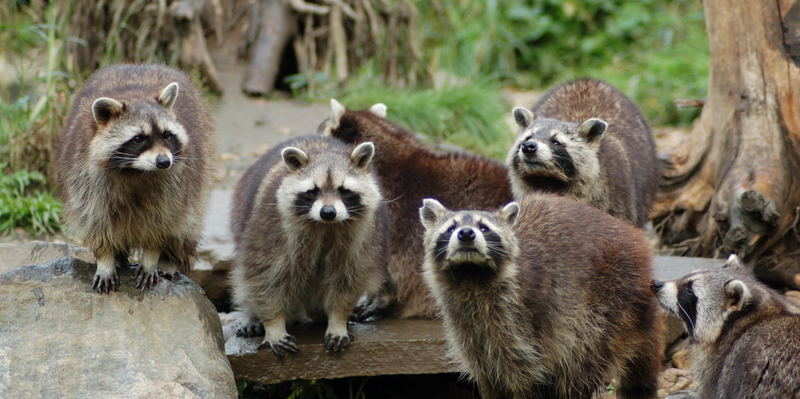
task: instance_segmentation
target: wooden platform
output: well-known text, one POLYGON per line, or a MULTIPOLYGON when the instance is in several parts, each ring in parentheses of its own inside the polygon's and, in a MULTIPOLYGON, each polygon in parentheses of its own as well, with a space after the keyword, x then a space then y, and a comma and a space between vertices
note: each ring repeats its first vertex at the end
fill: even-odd
MULTIPOLYGON (((292 325, 288 331, 296 337, 300 352, 280 360, 268 350, 256 351, 260 338, 247 339, 232 337, 226 343, 226 348, 236 379, 270 384, 297 379, 326 379, 359 376, 410 374, 424 374, 458 372, 455 366, 445 357, 446 345, 440 320, 400 320, 392 319, 371 323, 350 325, 355 340, 343 353, 333 354, 326 353, 323 345, 324 325, 292 325)), ((656 278, 662 280, 673 279, 695 270, 721 266, 724 260, 678 257, 656 257, 654 262, 656 278)), ((680 334, 682 328, 677 320, 668 320, 669 327, 667 333, 669 340, 680 334)))

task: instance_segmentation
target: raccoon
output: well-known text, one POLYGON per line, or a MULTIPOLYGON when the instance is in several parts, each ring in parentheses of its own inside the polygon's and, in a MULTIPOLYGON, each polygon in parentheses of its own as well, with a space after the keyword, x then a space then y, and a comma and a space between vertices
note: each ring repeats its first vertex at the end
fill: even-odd
POLYGON ((189 271, 195 257, 210 185, 215 151, 212 120, 202 97, 188 76, 175 69, 160 65, 114 65, 93 73, 76 97, 60 141, 57 157, 60 191, 63 198, 67 231, 81 240, 97 257, 97 267, 92 286, 99 294, 117 290, 119 281, 116 271, 116 264, 127 265, 128 255, 133 250, 142 249, 141 265, 137 274, 137 286, 143 289, 153 287, 159 280, 158 269, 166 272, 189 271))
POLYGON ((513 116, 521 130, 507 157, 509 176, 515 199, 519 200, 531 191, 543 191, 569 195, 640 227, 645 225, 650 207, 655 195, 660 174, 657 161, 654 141, 646 120, 638 108, 623 94, 607 83, 592 79, 581 79, 558 86, 543 96, 531 110, 520 107, 513 108, 513 116))
POLYGON ((694 272, 673 281, 662 282, 654 281, 652 287, 662 307, 681 319, 689 336, 694 380, 698 398, 800 398, 800 309, 781 295, 756 280, 736 256, 732 255, 721 269, 694 272))
POLYGON ((386 119, 387 107, 382 104, 376 104, 366 110, 359 111, 347 110, 335 100, 331 100, 332 114, 320 127, 322 133, 352 144, 369 140, 375 143, 377 154, 375 164, 385 196, 389 202, 390 229, 388 279, 380 294, 361 303, 356 317, 361 320, 391 315, 403 318, 434 318, 437 314, 436 305, 421 277, 422 253, 423 248, 420 238, 424 230, 417 216, 419 203, 424 197, 436 196, 447 205, 454 208, 494 209, 510 201, 512 197, 504 165, 476 155, 458 152, 444 153, 431 150, 413 136, 410 132, 386 119))
POLYGON ((236 332, 240 336, 260 335, 265 329, 262 347, 271 349, 278 357, 298 351, 293 337, 286 332, 286 321, 307 313, 314 319, 327 318, 327 330, 324 338, 326 349, 332 352, 341 351, 352 339, 347 330, 347 321, 359 296, 366 292, 374 292, 382 280, 381 265, 385 257, 387 213, 375 174, 371 167, 375 146, 369 142, 359 144, 353 149, 334 139, 317 136, 306 136, 284 142, 265 154, 248 169, 236 186, 231 226, 236 246, 236 260, 232 275, 233 302, 252 319, 250 325, 236 332))
POLYGON ((619 378, 617 398, 655 398, 663 348, 662 339, 663 322, 656 314, 659 306, 650 290, 651 260, 648 246, 641 231, 588 205, 555 195, 534 193, 497 211, 450 211, 434 199, 425 199, 419 216, 426 229, 424 277, 441 308, 451 356, 477 382, 482 398, 589 398, 616 374, 619 378))

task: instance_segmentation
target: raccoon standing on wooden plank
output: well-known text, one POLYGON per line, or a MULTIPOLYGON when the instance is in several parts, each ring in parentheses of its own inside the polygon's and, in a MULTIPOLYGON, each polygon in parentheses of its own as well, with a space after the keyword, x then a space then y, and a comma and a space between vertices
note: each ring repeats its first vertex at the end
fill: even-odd
POLYGON ((419 214, 425 227, 425 278, 441 308, 451 355, 477 383, 483 398, 589 398, 615 375, 619 377, 617 398, 655 398, 662 353, 662 319, 657 315, 658 303, 649 289, 651 275, 650 251, 641 231, 590 206, 570 199, 546 194, 530 194, 519 203, 511 203, 496 212, 448 210, 436 200, 426 198, 419 214))
POLYGON ((265 335, 262 347, 268 347, 278 356, 298 351, 294 338, 286 332, 286 321, 307 312, 316 320, 327 318, 328 326, 324 339, 327 350, 333 352, 343 349, 352 339, 347 330, 347 321, 360 294, 376 291, 382 279, 381 268, 385 261, 387 215, 376 176, 370 165, 375 149, 373 143, 362 143, 352 148, 337 140, 318 136, 308 136, 287 141, 273 148, 248 169, 235 188, 232 228, 236 245, 236 263, 232 273, 233 302, 252 319, 250 325, 236 332, 240 336, 265 335))
POLYGON ((663 308, 680 318, 689 334, 693 373, 698 398, 800 398, 800 308, 775 291, 756 280, 748 269, 744 267, 736 256, 732 255, 724 266, 717 270, 695 272, 673 281, 663 282, 653 281, 653 288, 663 308))
POLYGON ((202 97, 188 76, 175 69, 159 65, 116 65, 99 70, 92 75, 76 98, 60 141, 58 156, 60 190, 64 199, 64 214, 68 231, 78 237, 97 257, 97 269, 92 286, 100 294, 115 290, 119 284, 115 264, 127 265, 128 252, 137 249, 144 250, 136 281, 138 287, 149 288, 158 283, 158 269, 171 273, 177 269, 184 272, 191 268, 203 222, 215 151, 212 120, 202 97))
POLYGON ((516 142, 510 150, 507 161, 514 197, 518 200, 533 191, 545 191, 569 195, 640 227, 646 224, 649 210, 657 189, 659 170, 654 141, 646 120, 639 109, 622 93, 607 83, 592 79, 582 79, 563 84, 549 91, 534 106, 532 111, 521 107, 514 108, 512 115, 521 129, 516 142))
POLYGON ((431 150, 415 138, 410 132, 386 119, 386 105, 377 104, 363 111, 347 110, 335 100, 331 100, 332 114, 320 127, 321 132, 348 143, 374 142, 377 153, 375 163, 389 208, 390 221, 389 236, 388 280, 378 296, 369 299, 357 317, 363 319, 388 313, 404 318, 416 317, 433 318, 437 316, 437 307, 422 278, 423 246, 420 238, 424 230, 418 219, 418 207, 423 198, 435 196, 448 206, 457 209, 494 209, 512 200, 512 195, 504 166, 487 158, 465 153, 444 153, 431 150))

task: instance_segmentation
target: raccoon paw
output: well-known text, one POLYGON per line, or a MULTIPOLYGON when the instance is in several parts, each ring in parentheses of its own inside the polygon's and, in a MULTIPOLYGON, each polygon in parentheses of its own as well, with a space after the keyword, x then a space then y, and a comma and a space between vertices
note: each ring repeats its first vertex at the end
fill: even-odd
POLYGON ((136 283, 136 288, 139 288, 143 290, 152 288, 158 284, 159 280, 158 271, 148 272, 142 267, 138 267, 135 277, 136 283))
POLYGON ((295 342, 295 338, 292 336, 287 334, 282 338, 274 342, 272 342, 265 340, 258 348, 258 350, 269 348, 274 354, 280 358, 284 357, 288 353, 297 353, 299 350, 295 342))
POLYGON ((344 349, 350 342, 354 340, 354 336, 349 333, 345 335, 340 335, 326 334, 324 338, 325 347, 328 352, 338 352, 344 349))
POLYGON ((356 322, 373 322, 383 319, 390 311, 391 305, 391 301, 387 300, 384 296, 378 295, 369 295, 361 298, 354 309, 352 315, 350 316, 350 320, 356 322))
POLYGON ((108 294, 112 291, 116 291, 120 284, 118 275, 115 273, 107 275, 95 274, 92 285, 93 290, 98 293, 103 294, 108 294))
POLYGON ((253 323, 240 328, 236 332, 236 336, 239 337, 249 338, 250 337, 265 336, 265 331, 263 325, 260 323, 253 323))

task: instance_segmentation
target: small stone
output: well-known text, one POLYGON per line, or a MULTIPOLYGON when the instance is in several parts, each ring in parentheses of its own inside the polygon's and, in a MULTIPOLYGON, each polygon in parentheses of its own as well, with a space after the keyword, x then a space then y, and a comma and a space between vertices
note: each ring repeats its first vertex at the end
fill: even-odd
POLYGON ((663 398, 677 391, 684 390, 691 387, 693 381, 690 370, 670 368, 660 374, 658 380, 658 397, 663 398))

